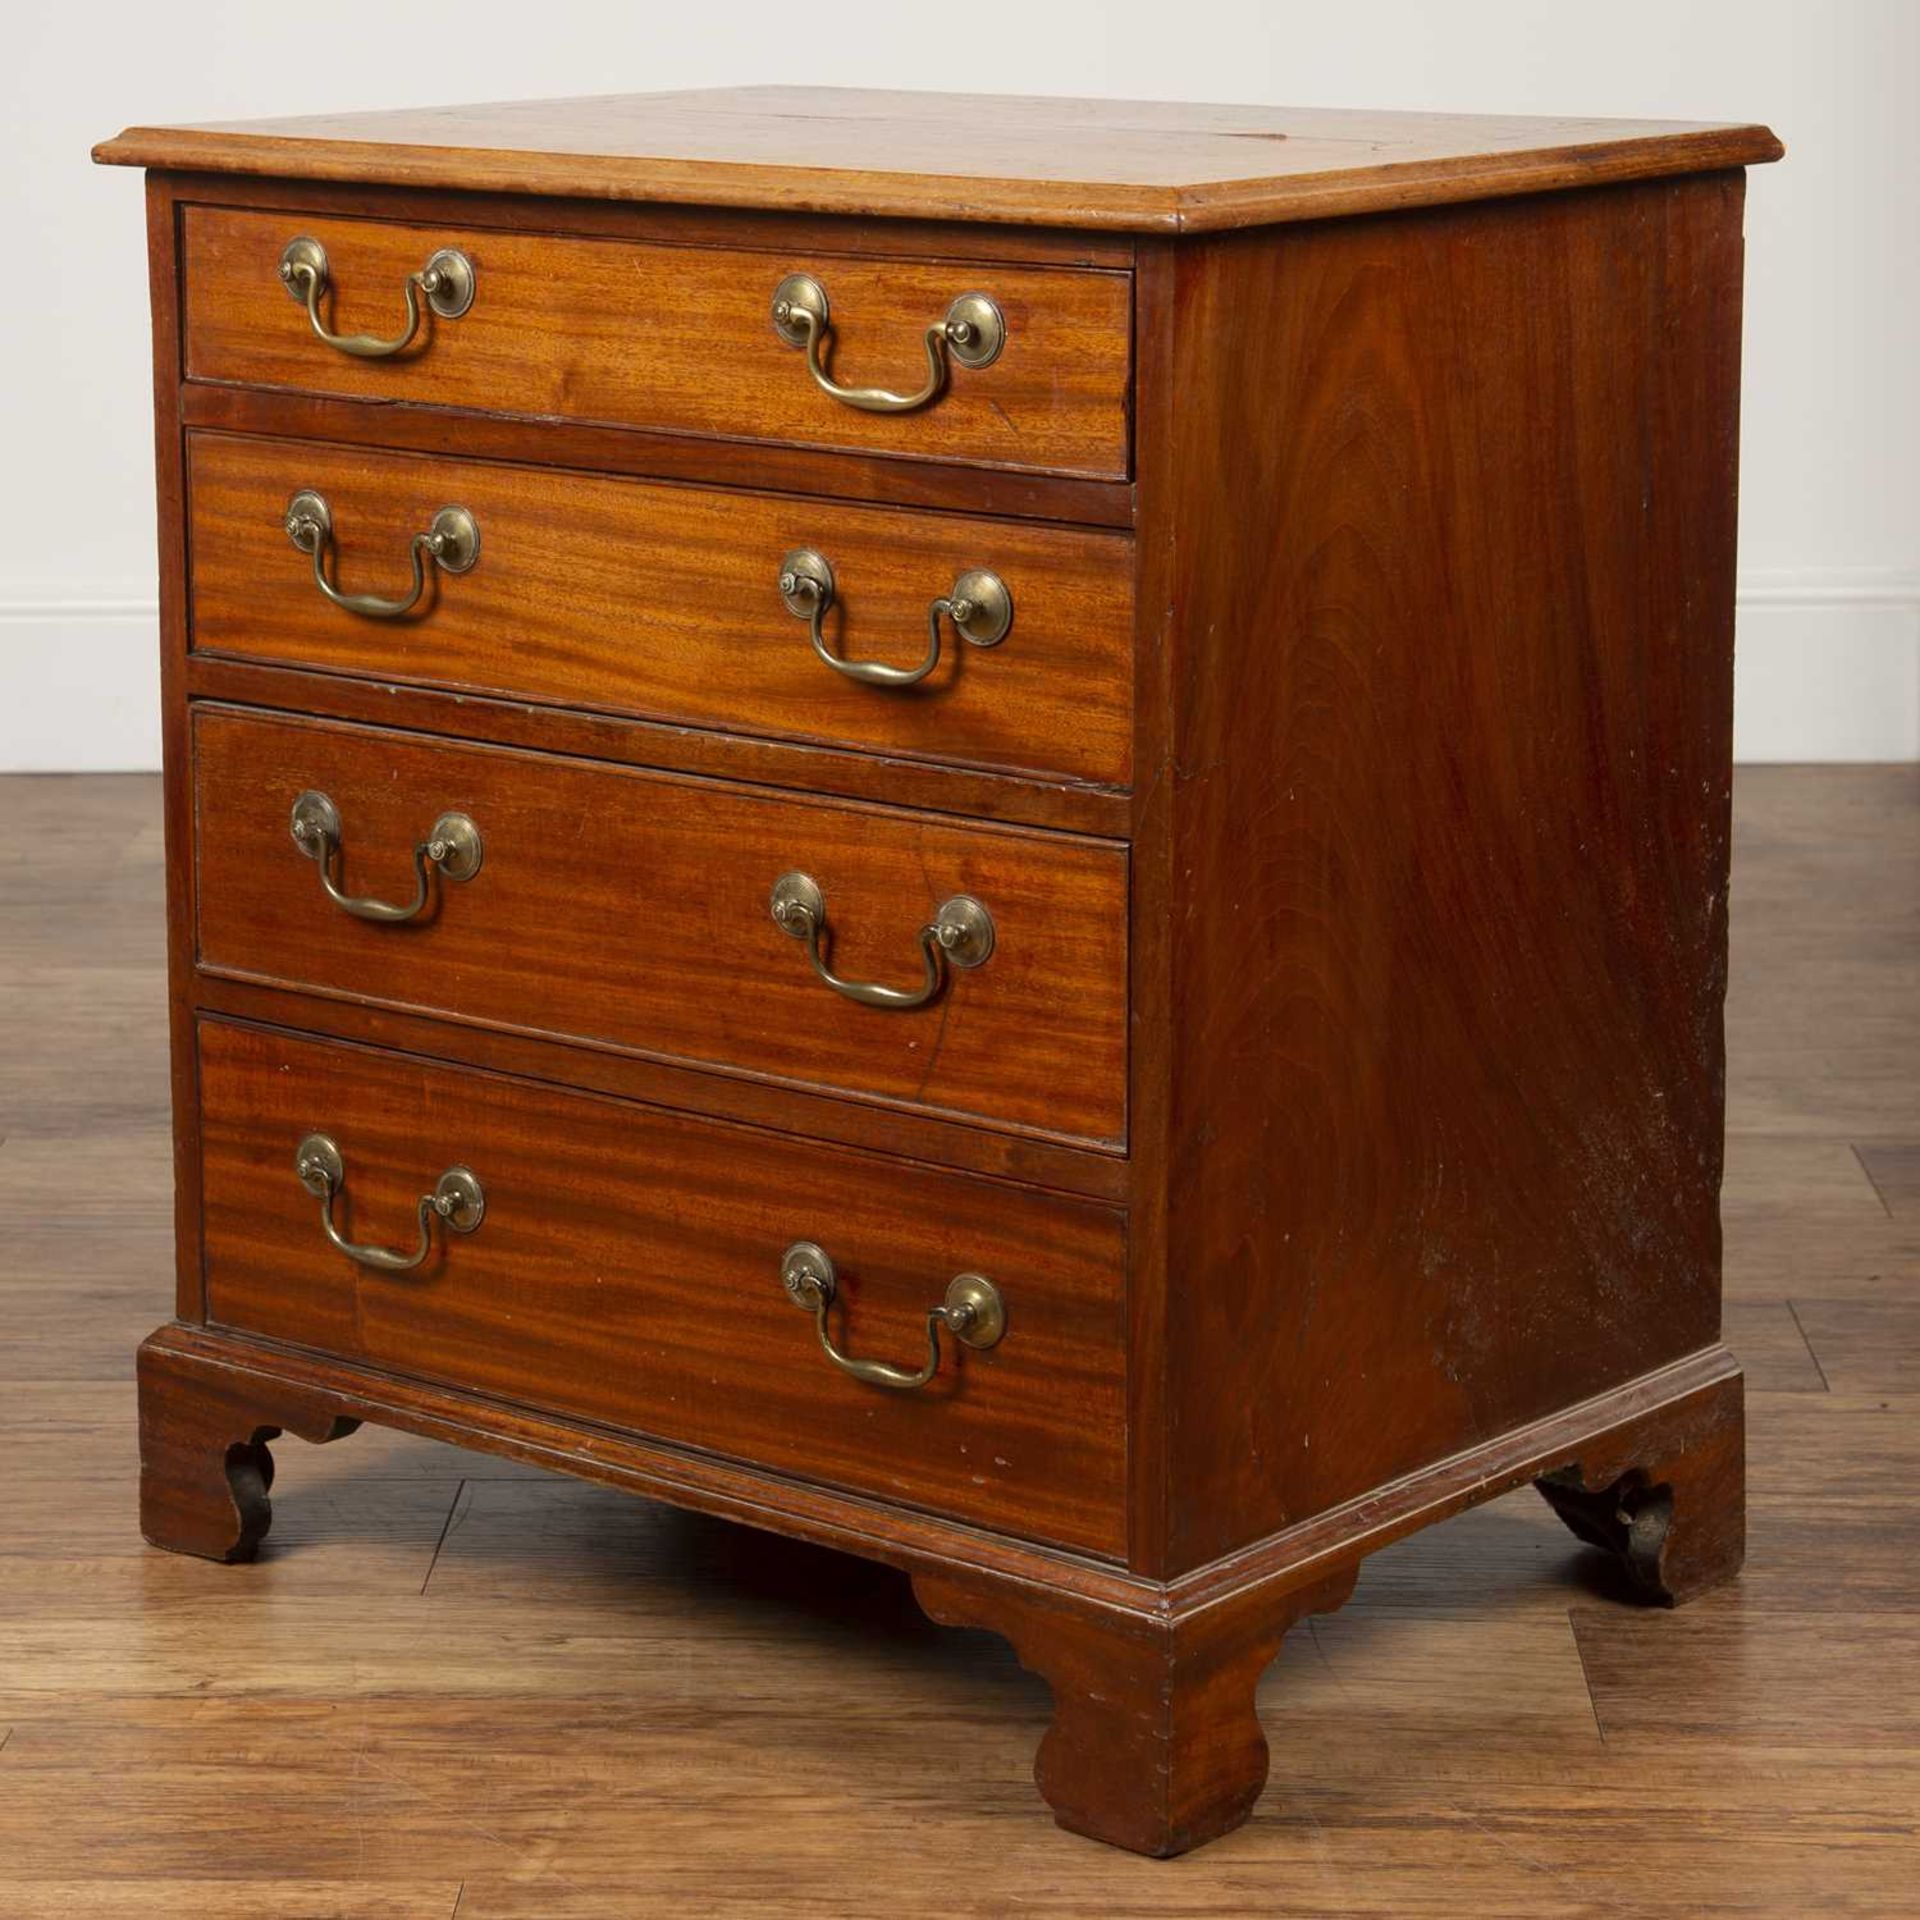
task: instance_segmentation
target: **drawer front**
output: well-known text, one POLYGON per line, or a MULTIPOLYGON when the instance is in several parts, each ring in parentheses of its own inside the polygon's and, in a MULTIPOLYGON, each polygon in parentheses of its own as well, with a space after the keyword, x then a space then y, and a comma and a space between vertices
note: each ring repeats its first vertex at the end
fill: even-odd
POLYGON ((197 649, 276 663, 487 692, 751 733, 1123 786, 1130 772, 1132 573, 1130 537, 301 443, 196 434, 189 455, 193 643, 197 649), (996 644, 973 645, 943 612, 935 667, 913 687, 864 684, 825 664, 779 590, 784 558, 797 548, 825 556, 835 582, 821 637, 836 659, 913 669, 929 651, 931 609, 970 571, 992 571, 1011 595, 1013 622, 996 644), (288 500, 305 490, 323 498, 332 532, 320 560, 335 590, 403 599, 411 583, 409 544, 449 502, 469 510, 479 531, 478 559, 459 574, 430 567, 420 605, 405 617, 376 617, 335 606, 315 582, 313 559, 287 535, 288 500))
POLYGON ((688 247, 194 207, 184 213, 185 355, 188 377, 335 395, 1107 478, 1128 473, 1131 276, 1126 272, 688 247), (989 366, 953 366, 936 399, 910 412, 863 412, 823 392, 772 323, 774 290, 793 273, 809 274, 828 291, 830 373, 844 384, 917 391, 928 376, 926 337, 959 295, 987 293, 1004 317, 1005 345, 989 366), (283 250, 297 236, 321 243, 329 277, 319 311, 332 332, 398 336, 406 315, 405 284, 441 248, 462 252, 473 266, 473 300, 457 319, 426 318, 407 350, 386 358, 358 358, 320 340, 278 272, 283 250))
POLYGON ((381 1367, 652 1435, 995 1528, 1107 1555, 1123 1553, 1123 1217, 1111 1208, 411 1059, 213 1021, 199 1030, 208 1315, 215 1321, 381 1367), (1005 1334, 988 1350, 960 1346, 944 1334, 938 1372, 914 1392, 867 1384, 836 1370, 780 1279, 784 1250, 800 1240, 820 1244, 836 1268, 829 1334, 850 1356, 918 1367, 925 1357, 927 1314, 958 1274, 984 1274, 1005 1301, 1005 1334), (317 1199, 295 1175, 298 1143, 317 1132, 335 1143, 343 1176, 331 1202, 336 1227, 356 1244, 419 1249, 418 1200, 456 1165, 479 1181, 485 1212, 472 1232, 432 1228, 427 1257, 411 1272, 376 1272, 328 1244, 317 1199))
POLYGON ((482 1023, 574 1039, 1111 1146, 1124 1136, 1127 880, 1124 848, 1074 836, 986 826, 391 732, 199 708, 194 726, 199 958, 206 968, 482 1023), (308 790, 328 796, 338 819, 337 854, 323 870, 345 894, 406 906, 417 892, 414 852, 445 813, 468 815, 481 837, 481 867, 468 880, 429 876, 423 913, 399 925, 357 918, 324 896, 322 867, 289 834, 290 808, 308 790), (943 982, 928 1004, 909 1010, 855 1003, 815 976, 806 942, 785 931, 768 910, 774 882, 792 871, 812 876, 824 905, 823 957, 841 978, 907 989, 943 982), (994 924, 991 954, 968 969, 924 958, 918 935, 949 898, 983 902, 994 924))

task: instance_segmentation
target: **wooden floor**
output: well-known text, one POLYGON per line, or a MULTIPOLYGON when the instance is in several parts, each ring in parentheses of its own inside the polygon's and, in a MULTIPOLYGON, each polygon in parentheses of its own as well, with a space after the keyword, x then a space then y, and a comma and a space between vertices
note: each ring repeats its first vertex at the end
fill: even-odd
POLYGON ((1350 1608, 1296 1632, 1261 1692, 1275 1778, 1247 1828, 1183 1862, 1146 1863, 1056 1831, 1028 1782, 1047 1697, 995 1639, 928 1627, 892 1573, 371 1429, 324 1451, 282 1442, 274 1535, 260 1564, 230 1570, 146 1550, 136 1530, 131 1352, 170 1298, 158 792, 147 778, 0 779, 0 1751, 0 1916, 603 1920, 642 1914, 1576 1915, 1920 1913, 1920 770, 1757 770, 1738 781, 1727 1235, 1730 1334, 1751 1386, 1751 1557, 1742 1582, 1671 1616, 1621 1606, 1530 1491, 1443 1526, 1370 1562, 1350 1608))

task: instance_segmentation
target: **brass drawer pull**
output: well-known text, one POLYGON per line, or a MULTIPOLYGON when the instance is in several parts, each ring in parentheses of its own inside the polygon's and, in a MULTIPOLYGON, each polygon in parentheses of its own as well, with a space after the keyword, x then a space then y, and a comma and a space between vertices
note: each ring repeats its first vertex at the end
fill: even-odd
POLYGON ((289 242, 279 260, 278 273, 293 300, 304 305, 313 333, 323 342, 341 352, 360 358, 385 358, 400 354, 415 341, 426 308, 445 321, 462 317, 473 303, 476 275, 471 259, 457 249, 443 248, 433 253, 421 269, 408 277, 403 288, 407 311, 406 325, 399 335, 386 339, 368 334, 338 335, 331 332, 321 317, 320 303, 330 284, 329 262, 323 245, 304 235, 289 242))
POLYGON ((830 563, 816 550, 804 548, 791 551, 783 559, 778 585, 784 603, 791 614, 808 621, 812 648, 825 664, 844 677, 872 685, 907 688, 925 679, 937 666, 942 648, 942 618, 950 618, 961 637, 977 647, 993 647, 1006 637, 1013 615, 1010 592, 997 574, 981 569, 966 570, 957 577, 949 594, 931 600, 928 611, 928 650, 919 665, 907 669, 879 662, 843 660, 828 650, 823 633, 824 616, 835 599, 835 578, 830 563))
POLYGON ((1006 325, 1000 309, 988 295, 975 292, 961 295, 951 303, 944 318, 926 329, 924 343, 928 369, 926 383, 918 393, 905 395, 881 388, 847 388, 836 384, 824 365, 831 325, 828 298, 824 285, 808 274, 791 274, 781 280, 774 293, 771 312, 774 329, 785 343, 805 351, 807 368, 820 389, 838 402, 861 411, 894 413, 917 410, 934 400, 945 386, 949 358, 968 368, 982 368, 994 362, 1006 342, 1006 325))
POLYGON ((769 900, 773 920, 783 931, 805 943, 812 966, 819 978, 841 995, 862 1005, 895 1009, 914 1009, 932 1000, 943 983, 946 966, 968 970, 984 964, 993 953, 996 936, 994 922, 986 906, 970 896, 958 895, 941 902, 932 921, 921 928, 918 937, 926 972, 921 986, 904 990, 880 984, 847 981, 833 974, 821 950, 826 931, 826 910, 823 892, 809 874, 789 871, 775 883, 769 900))
POLYGON ((781 1262, 781 1281, 794 1304, 813 1314, 819 1345, 835 1366, 862 1382, 903 1391, 921 1389, 933 1379, 941 1360, 939 1334, 943 1326, 958 1341, 976 1350, 996 1346, 1007 1328, 1003 1297, 990 1279, 974 1273, 960 1274, 950 1281, 943 1302, 927 1312, 927 1358, 917 1371, 883 1362, 855 1359, 834 1346, 827 1316, 836 1292, 837 1276, 833 1260, 819 1244, 802 1241, 788 1246, 781 1262))
POLYGON ((413 853, 417 881, 415 898, 403 906, 343 893, 331 874, 342 844, 342 821, 335 803, 323 792, 308 790, 298 796, 291 811, 290 834, 301 852, 316 863, 325 895, 338 907, 357 918, 384 923, 413 921, 425 912, 430 896, 430 876, 436 871, 448 881, 467 882, 480 870, 485 850, 480 833, 472 819, 463 813, 442 814, 413 853))
POLYGON ((454 1166, 441 1174, 432 1191, 418 1201, 418 1243, 412 1253, 350 1242, 340 1231, 333 1217, 334 1200, 344 1187, 344 1160, 336 1143, 326 1134, 312 1133, 302 1139, 296 1151, 296 1172, 303 1186, 321 1199, 321 1219, 328 1241, 351 1260, 366 1267, 389 1272, 405 1272, 423 1265, 432 1248, 432 1221, 441 1220, 449 1233, 470 1234, 481 1225, 487 1204, 479 1178, 465 1166, 454 1166))
POLYGON ((306 488, 291 497, 283 517, 284 529, 295 548, 311 557, 314 582, 329 601, 352 613, 371 618, 398 619, 412 613, 422 599, 427 579, 427 560, 448 574, 463 574, 476 565, 481 535, 473 515, 464 507, 446 506, 436 512, 427 529, 412 536, 409 546, 412 569, 411 589, 399 598, 344 593, 326 577, 326 555, 333 542, 332 510, 323 495, 306 488))

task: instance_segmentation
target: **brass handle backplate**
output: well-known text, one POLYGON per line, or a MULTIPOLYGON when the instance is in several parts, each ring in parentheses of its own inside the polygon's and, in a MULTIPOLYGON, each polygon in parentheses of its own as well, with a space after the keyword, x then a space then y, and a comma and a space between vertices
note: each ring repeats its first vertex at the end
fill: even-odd
POLYGON ((951 1279, 943 1302, 928 1310, 926 1318, 927 1355, 917 1370, 878 1361, 856 1359, 835 1346, 827 1318, 838 1287, 834 1261, 819 1244, 803 1241, 788 1246, 781 1260, 780 1278, 792 1303, 813 1314, 816 1333, 822 1350, 837 1368, 863 1382, 902 1391, 918 1390, 931 1382, 941 1363, 940 1332, 944 1327, 958 1342, 980 1351, 995 1346, 1004 1335, 1007 1321, 1004 1300, 993 1282, 980 1274, 964 1273, 951 1279))
POLYGON ((332 875, 341 850, 343 827, 337 806, 326 793, 310 789, 299 794, 292 807, 289 830, 300 852, 315 862, 326 897, 355 918, 384 923, 415 921, 426 911, 431 893, 430 876, 437 871, 446 881, 469 881, 481 868, 485 848, 478 828, 467 814, 451 812, 442 814, 413 852, 417 888, 412 901, 401 905, 345 894, 332 875))
POLYGON ((426 529, 413 535, 408 546, 413 575, 408 591, 396 598, 342 592, 327 576, 326 556, 334 541, 331 508, 324 496, 308 488, 293 494, 283 514, 283 527, 295 549, 310 556, 315 584, 327 600, 349 612, 369 618, 398 619, 411 614, 421 602, 428 581, 427 562, 450 575, 464 574, 477 563, 481 532, 472 513, 462 506, 445 506, 437 511, 426 529))
POLYGON ((404 352, 416 338, 426 310, 447 321, 462 317, 472 305, 477 280, 471 258, 457 249, 443 248, 433 253, 423 267, 405 280, 406 326, 390 339, 368 334, 341 335, 331 332, 321 315, 321 303, 331 283, 327 252, 319 241, 303 235, 289 242, 280 256, 278 272, 291 297, 304 307, 314 335, 340 352, 359 358, 389 358, 404 352))
POLYGON ((951 303, 944 317, 925 329, 926 381, 918 393, 904 394, 877 387, 854 388, 837 385, 825 365, 832 319, 825 287, 811 275, 797 273, 784 277, 774 291, 770 316, 776 333, 789 345, 805 351, 807 369, 821 390, 840 403, 862 411, 896 413, 916 410, 932 402, 946 386, 949 360, 968 368, 986 368, 1000 355, 1008 335, 1000 308, 990 296, 976 292, 961 295, 951 303))
POLYGON ((783 560, 777 586, 789 613, 808 621, 812 647, 818 657, 838 674, 866 684, 890 687, 910 687, 926 679, 938 664, 941 652, 943 619, 949 619, 963 639, 980 648, 996 647, 1006 636, 1014 619, 1011 595, 1002 578, 990 571, 972 568, 959 574, 948 594, 933 598, 928 607, 928 649, 917 666, 899 667, 880 662, 844 660, 828 650, 822 624, 836 593, 835 573, 824 555, 811 548, 792 549, 783 560))
POLYGON ((449 1168, 439 1176, 432 1191, 420 1197, 417 1210, 419 1240, 411 1252, 355 1243, 347 1239, 334 1220, 334 1202, 345 1186, 344 1159, 336 1143, 322 1132, 305 1135, 296 1149, 295 1171, 302 1185, 321 1200, 321 1220, 328 1240, 341 1252, 360 1265, 386 1272, 406 1272, 422 1266, 432 1249, 432 1223, 438 1219, 450 1233, 469 1235, 481 1225, 486 1209, 485 1193, 477 1176, 463 1165, 449 1168))
POLYGON ((901 988, 842 979, 833 972, 822 949, 827 937, 826 902, 819 884, 804 872, 790 872, 777 879, 770 896, 770 911, 777 926, 804 944, 817 977, 844 997, 866 1006, 903 1010, 924 1006, 937 995, 945 979, 946 968, 971 969, 983 965, 991 956, 996 942, 996 928, 986 905, 968 895, 956 895, 942 902, 918 936, 924 964, 924 979, 917 988, 901 988))

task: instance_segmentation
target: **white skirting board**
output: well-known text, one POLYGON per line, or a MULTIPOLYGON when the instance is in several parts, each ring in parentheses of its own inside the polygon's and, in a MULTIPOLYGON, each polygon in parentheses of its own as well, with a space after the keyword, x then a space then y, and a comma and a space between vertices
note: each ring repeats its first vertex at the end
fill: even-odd
POLYGON ((1887 762, 1920 760, 1920 573, 1862 572, 1755 573, 1741 582, 1736 638, 1735 756, 1745 762, 1887 762))
MULTIPOLYGON (((1920 760, 1920 574, 1864 570, 1761 573, 1742 580, 1737 641, 1735 754, 1748 762, 1875 762, 1920 760)), ((0 590, 0 772, 149 770, 160 763, 154 603, 136 588, 122 593, 49 589, 0 590)))
POLYGON ((125 590, 34 588, 0 592, 0 773, 157 770, 160 760, 157 611, 150 587, 125 590))

